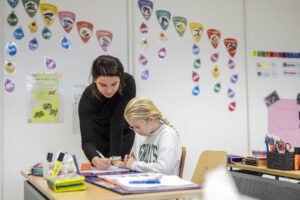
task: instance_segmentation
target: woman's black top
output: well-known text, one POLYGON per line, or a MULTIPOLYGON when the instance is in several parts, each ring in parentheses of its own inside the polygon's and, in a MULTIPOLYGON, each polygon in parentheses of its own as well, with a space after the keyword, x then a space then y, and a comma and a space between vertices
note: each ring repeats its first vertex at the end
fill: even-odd
POLYGON ((86 156, 91 161, 92 157, 98 156, 96 150, 99 150, 105 157, 116 156, 123 156, 130 153, 134 140, 134 132, 130 129, 128 124, 124 118, 124 110, 127 104, 136 94, 135 79, 129 74, 124 72, 124 82, 123 95, 120 95, 117 91, 111 98, 107 98, 100 94, 100 99, 99 99, 92 95, 91 86, 88 86, 83 93, 79 103, 79 113, 81 136, 82 148, 86 156))

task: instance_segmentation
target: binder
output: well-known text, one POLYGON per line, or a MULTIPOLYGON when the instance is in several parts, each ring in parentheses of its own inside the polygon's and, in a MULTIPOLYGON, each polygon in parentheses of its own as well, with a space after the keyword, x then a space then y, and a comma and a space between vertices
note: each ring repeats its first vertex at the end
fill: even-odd
POLYGON ((242 158, 243 159, 245 158, 242 156, 230 154, 227 154, 228 162, 229 163, 236 164, 237 163, 241 163, 242 162, 242 158))
POLYGON ((47 183, 50 188, 56 192, 74 191, 79 190, 83 190, 86 188, 84 184, 85 177, 77 174, 68 174, 66 175, 62 175, 54 177, 51 177, 47 178, 47 183))

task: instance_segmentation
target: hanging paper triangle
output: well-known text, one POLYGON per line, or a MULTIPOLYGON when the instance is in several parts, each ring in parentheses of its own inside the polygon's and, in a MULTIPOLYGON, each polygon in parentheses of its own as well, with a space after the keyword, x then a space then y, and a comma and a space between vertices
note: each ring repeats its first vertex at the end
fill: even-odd
POLYGON ((214 48, 217 48, 218 45, 220 40, 221 34, 219 30, 213 29, 208 29, 207 31, 208 37, 210 41, 214 48))
POLYGON ((189 24, 191 33, 193 37, 196 42, 199 42, 203 33, 204 28, 202 24, 198 23, 191 23, 189 24))
POLYGON ((14 8, 18 5, 19 1, 20 0, 7 0, 9 4, 12 8, 14 8))
POLYGON ((188 20, 184 17, 177 16, 172 18, 174 26, 176 30, 179 35, 179 36, 183 36, 186 29, 187 21, 188 20))
POLYGON ((153 8, 153 2, 148 0, 139 0, 138 3, 140 9, 142 14, 146 20, 149 20, 152 14, 153 8))
POLYGON ((40 0, 22 0, 23 5, 28 15, 31 17, 35 16, 36 13, 38 9, 40 2, 40 0))
POLYGON ((236 54, 237 44, 237 40, 232 38, 226 38, 225 40, 224 38, 224 43, 226 48, 228 52, 231 57, 235 57, 233 56, 236 54))
POLYGON ((74 25, 76 16, 75 13, 68 11, 59 11, 58 14, 60 22, 65 31, 68 33, 71 31, 74 25))
POLYGON ((157 18, 159 23, 163 30, 166 30, 168 28, 170 21, 171 15, 169 11, 163 10, 157 10, 156 13, 157 18))
POLYGON ((84 43, 86 43, 90 38, 92 34, 93 30, 93 25, 91 23, 83 21, 80 21, 76 23, 77 29, 81 38, 84 43))
POLYGON ((109 31, 105 30, 98 30, 97 29, 96 34, 99 44, 101 47, 105 52, 108 51, 109 47, 111 46, 113 34, 109 31))
POLYGON ((41 3, 40 6, 41 13, 45 22, 47 26, 50 26, 54 21, 57 14, 57 12, 58 8, 54 5, 46 3, 41 3))

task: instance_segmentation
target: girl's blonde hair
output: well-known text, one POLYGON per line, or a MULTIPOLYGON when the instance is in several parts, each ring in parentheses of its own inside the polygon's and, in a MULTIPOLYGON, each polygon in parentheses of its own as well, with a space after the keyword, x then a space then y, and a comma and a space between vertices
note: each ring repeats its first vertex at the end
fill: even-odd
POLYGON ((165 124, 169 126, 175 130, 178 136, 177 130, 174 127, 162 114, 159 110, 150 99, 143 97, 136 97, 132 99, 131 99, 127 105, 124 112, 124 116, 126 120, 131 119, 138 119, 147 121, 150 118, 148 117, 152 117, 161 121, 165 124))

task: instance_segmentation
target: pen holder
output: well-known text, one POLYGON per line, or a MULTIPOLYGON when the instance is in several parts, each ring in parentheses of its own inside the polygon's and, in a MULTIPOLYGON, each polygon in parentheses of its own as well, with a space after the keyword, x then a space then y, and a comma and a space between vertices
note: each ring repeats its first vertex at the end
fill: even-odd
POLYGON ((286 170, 294 170, 294 154, 285 153, 271 152, 267 152, 267 168, 275 169, 286 170))

